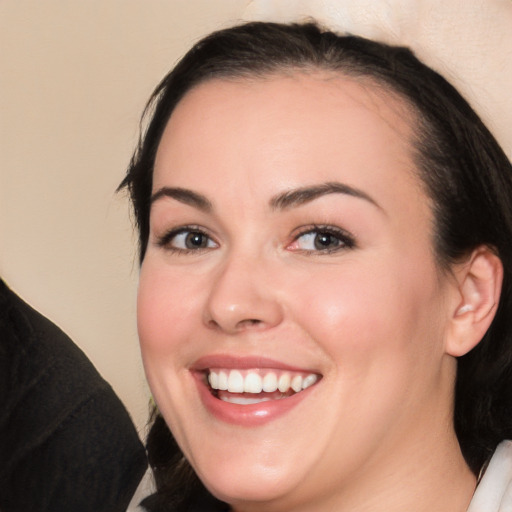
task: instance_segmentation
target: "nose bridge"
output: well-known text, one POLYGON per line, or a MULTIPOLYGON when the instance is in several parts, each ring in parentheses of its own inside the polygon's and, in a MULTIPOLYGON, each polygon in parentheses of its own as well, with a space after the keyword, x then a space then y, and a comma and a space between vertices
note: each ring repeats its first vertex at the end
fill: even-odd
POLYGON ((275 292, 271 285, 271 262, 261 256, 250 254, 246 251, 231 250, 217 270, 217 274, 213 280, 205 309, 205 321, 208 326, 218 328, 228 333, 235 333, 248 329, 275 327, 282 319, 282 309, 275 292))

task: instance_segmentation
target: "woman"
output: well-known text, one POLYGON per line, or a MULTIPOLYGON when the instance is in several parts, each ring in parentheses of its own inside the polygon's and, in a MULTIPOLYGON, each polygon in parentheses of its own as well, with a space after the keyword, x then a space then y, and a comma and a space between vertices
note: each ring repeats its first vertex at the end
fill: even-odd
MULTIPOLYGON (((321 511, 466 511, 470 505, 479 477, 499 442, 511 436, 511 370, 512 170, 507 157, 471 108, 445 80, 418 61, 409 51, 354 37, 341 37, 312 25, 255 23, 215 33, 198 43, 156 89, 150 104, 151 119, 123 183, 130 191, 140 235, 141 274, 138 301, 139 334, 146 373, 159 410, 147 445, 159 492, 145 502, 148 510, 321 511)), ((498 484, 493 471, 484 476, 501 502, 507 482, 498 484)), ((510 447, 504 444, 498 454, 499 463, 510 447)))

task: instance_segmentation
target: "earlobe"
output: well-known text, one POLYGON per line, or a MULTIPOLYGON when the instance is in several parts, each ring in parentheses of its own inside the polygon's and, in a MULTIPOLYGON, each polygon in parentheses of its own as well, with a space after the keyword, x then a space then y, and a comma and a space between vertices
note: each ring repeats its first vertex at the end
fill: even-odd
POLYGON ((483 337, 494 319, 500 296, 503 277, 503 267, 500 259, 488 246, 481 246, 474 250, 469 260, 462 265, 456 271, 456 278, 458 286, 458 299, 451 318, 451 325, 446 348, 447 353, 456 357, 464 355, 475 347, 483 337))

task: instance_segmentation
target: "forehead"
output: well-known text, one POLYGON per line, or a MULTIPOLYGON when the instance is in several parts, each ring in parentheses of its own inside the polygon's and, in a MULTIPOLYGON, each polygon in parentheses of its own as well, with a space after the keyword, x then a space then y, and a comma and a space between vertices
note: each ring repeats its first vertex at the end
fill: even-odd
POLYGON ((271 185, 280 180, 283 186, 295 186, 285 180, 290 168, 302 180, 332 180, 341 177, 331 175, 350 168, 355 172, 361 171, 357 178, 360 185, 372 178, 366 166, 379 167, 412 168, 412 145, 414 116, 407 104, 396 96, 369 80, 363 81, 338 74, 319 72, 300 72, 263 78, 228 80, 215 79, 201 84, 189 91, 176 107, 167 125, 158 149, 155 165, 154 189, 164 186, 171 176, 175 186, 189 186, 193 176, 200 181, 200 172, 218 173, 227 169, 237 169, 235 181, 251 175, 256 180, 264 168, 273 169, 282 179, 272 178, 271 185), (309 176, 313 172, 319 176, 309 176))

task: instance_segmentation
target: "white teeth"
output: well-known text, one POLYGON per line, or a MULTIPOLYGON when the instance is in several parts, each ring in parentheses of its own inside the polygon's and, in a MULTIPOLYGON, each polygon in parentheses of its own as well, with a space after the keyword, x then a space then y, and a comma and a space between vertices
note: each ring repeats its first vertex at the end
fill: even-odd
POLYGON ((265 392, 274 392, 277 390, 278 386, 278 382, 277 377, 275 373, 270 372, 265 375, 263 379, 262 390, 265 392))
POLYGON ((283 393, 288 391, 290 387, 291 381, 290 375, 286 373, 282 375, 281 375, 278 381, 278 387, 279 391, 283 393))
POLYGON ((296 392, 298 392, 302 390, 302 384, 303 380, 301 376, 299 375, 297 375, 293 377, 291 381, 291 385, 292 389, 296 392))
MULTIPOLYGON (((208 376, 208 381, 212 389, 226 391, 233 393, 245 393, 258 394, 262 392, 272 393, 278 391, 282 393, 287 393, 291 389, 297 393, 315 384, 318 380, 318 375, 312 373, 306 375, 297 373, 293 375, 288 372, 283 372, 278 376, 279 372, 273 371, 255 370, 210 370, 208 376)), ((253 398, 258 401, 250 403, 256 403, 263 400, 260 398, 253 398)), ((244 400, 252 400, 254 399, 243 397, 244 400)))
POLYGON ((248 393, 255 393, 253 394, 261 393, 262 389, 262 378, 258 374, 250 372, 246 377, 244 383, 244 391, 248 393))
POLYGON ((210 386, 214 389, 219 389, 219 376, 218 374, 214 372, 210 372, 210 373, 208 376, 208 380, 210 384, 210 386))
POLYGON ((244 379, 241 373, 236 370, 232 370, 229 374, 228 381, 228 385, 227 390, 232 393, 244 393, 244 379))
MULTIPOLYGON (((216 389, 223 390, 227 390, 228 388, 228 377, 226 372, 221 371, 220 373, 219 371, 218 384, 218 388, 216 389)), ((210 372, 213 373, 215 372, 210 372)))
POLYGON ((243 405, 247 405, 259 403, 267 401, 270 401, 271 399, 267 397, 261 398, 249 398, 237 396, 222 396, 221 399, 223 401, 235 404, 243 405))
POLYGON ((302 385, 302 389, 306 389, 316 383, 318 379, 318 376, 314 374, 310 374, 304 378, 303 381, 302 385))

